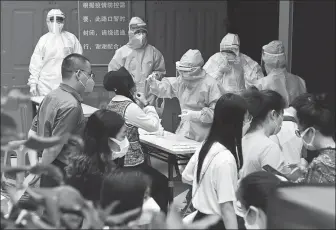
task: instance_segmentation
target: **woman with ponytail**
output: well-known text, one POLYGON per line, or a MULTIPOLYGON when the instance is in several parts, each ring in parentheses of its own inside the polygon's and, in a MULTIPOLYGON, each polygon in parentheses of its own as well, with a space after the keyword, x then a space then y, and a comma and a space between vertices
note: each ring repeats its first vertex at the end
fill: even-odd
POLYGON ((241 96, 229 93, 222 96, 216 104, 214 111, 214 119, 209 133, 201 148, 194 154, 185 169, 182 175, 184 183, 193 184, 193 193, 192 204, 197 209, 197 213, 193 221, 198 220, 207 215, 217 215, 222 217, 220 222, 209 228, 214 229, 237 229, 238 227, 234 206, 236 201, 235 192, 237 187, 238 171, 241 167, 243 163, 241 142, 242 134, 243 122, 247 112, 247 106, 245 101, 241 96))
POLYGON ((250 117, 249 122, 244 123, 244 132, 246 132, 242 140, 242 148, 244 159, 244 164, 240 172, 241 179, 251 173, 262 170, 263 166, 268 165, 279 171, 282 170, 285 163, 283 154, 278 144, 271 140, 269 136, 277 134, 280 131, 283 119, 283 115, 286 104, 282 96, 277 92, 270 90, 264 90, 258 91, 252 90, 243 95, 247 103, 250 117))

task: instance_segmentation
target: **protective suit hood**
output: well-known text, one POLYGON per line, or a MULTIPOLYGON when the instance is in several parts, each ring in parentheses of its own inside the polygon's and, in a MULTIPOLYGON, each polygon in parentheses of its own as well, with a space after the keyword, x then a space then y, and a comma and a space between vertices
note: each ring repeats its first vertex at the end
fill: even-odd
POLYGON ((147 25, 141 18, 137 17, 134 17, 130 20, 129 25, 129 32, 128 30, 129 42, 126 44, 132 49, 137 49, 145 47, 147 44, 147 25), (143 30, 146 31, 146 35, 142 34, 136 34, 137 30, 138 32, 139 30, 143 30))
POLYGON ((237 34, 228 33, 222 40, 220 44, 220 52, 225 51, 231 51, 235 53, 237 57, 239 54, 240 50, 239 52, 240 43, 239 38, 237 34))
POLYGON ((59 9, 53 9, 48 12, 47 17, 46 19, 49 32, 55 34, 59 34, 61 33, 64 26, 64 22, 65 16, 63 12, 59 9), (63 22, 58 22, 57 18, 63 18, 63 22))
POLYGON ((180 61, 176 62, 176 68, 177 70, 180 74, 183 80, 190 81, 198 80, 199 79, 205 77, 206 74, 202 67, 204 64, 204 60, 199 50, 194 50, 190 49, 181 57, 180 61))
POLYGON ((262 47, 262 61, 264 62, 266 73, 268 74, 276 69, 286 70, 286 58, 284 46, 282 42, 280 41, 273 41, 268 44, 262 47))

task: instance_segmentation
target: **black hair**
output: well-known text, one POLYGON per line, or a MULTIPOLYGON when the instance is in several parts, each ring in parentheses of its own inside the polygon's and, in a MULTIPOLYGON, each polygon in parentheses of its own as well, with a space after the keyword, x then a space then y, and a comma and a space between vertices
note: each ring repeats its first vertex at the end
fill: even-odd
POLYGON ((112 153, 108 143, 110 137, 115 138, 118 133, 122 127, 125 123, 124 119, 118 114, 112 111, 104 109, 101 109, 92 114, 88 119, 84 131, 83 142, 84 140, 84 149, 82 154, 73 154, 70 161, 71 161, 70 165, 67 169, 68 176, 82 173, 83 174, 88 174, 97 173, 104 174, 110 172, 114 168, 114 164, 112 162, 111 155, 112 153))
POLYGON ((137 208, 142 207, 146 190, 151 187, 151 180, 149 176, 140 171, 134 169, 128 168, 118 168, 113 171, 109 174, 105 176, 100 192, 100 204, 102 208, 105 208, 113 202, 118 201, 120 202, 114 211, 114 213, 121 213, 137 208))
POLYGON ((296 97, 289 106, 289 107, 293 107, 296 110, 300 109, 300 108, 306 104, 307 100, 313 96, 313 95, 309 93, 306 93, 302 94, 296 97))
POLYGON ((246 101, 248 105, 249 113, 251 114, 253 118, 250 126, 249 131, 253 130, 261 123, 265 120, 267 116, 270 111, 274 110, 279 113, 284 110, 285 106, 286 108, 286 103, 284 99, 280 94, 275 91, 271 90, 263 90, 259 91, 253 90, 249 90, 243 96, 246 101))
POLYGON ((134 102, 135 102, 134 98, 131 91, 135 86, 135 83, 131 74, 123 67, 122 66, 119 70, 115 71, 111 71, 107 73, 104 77, 103 83, 104 87, 107 91, 114 91, 117 95, 122 95, 130 99, 134 102))
POLYGON ((240 202, 245 208, 252 206, 262 209, 266 214, 268 199, 270 196, 281 182, 281 180, 273 174, 265 171, 259 171, 250 174, 243 178, 240 183, 237 192, 237 198, 240 202))
MULTIPOLYGON (((311 94, 305 94, 300 97, 302 98, 297 98, 297 101, 300 100, 300 105, 296 109, 297 113, 297 117, 300 125, 304 128, 313 127, 320 131, 323 135, 335 138, 335 111, 332 105, 328 103, 328 99, 326 94, 321 94, 317 95, 311 94)), ((292 104, 296 103, 295 99, 292 104)))
POLYGON ((238 170, 240 169, 243 163, 242 150, 241 146, 242 132, 243 123, 245 114, 247 110, 246 103, 242 97, 238 95, 230 93, 226 93, 217 102, 214 111, 214 117, 212 125, 208 135, 199 153, 197 171, 197 182, 201 181, 200 180, 200 175, 203 163, 206 156, 214 143, 217 142, 221 144, 227 148, 231 152, 235 158, 238 170))
POLYGON ((71 55, 66 56, 62 62, 61 71, 62 75, 62 79, 70 79, 72 75, 73 72, 76 71, 87 62, 90 63, 90 62, 87 58, 80 54, 76 53, 69 54, 71 55))

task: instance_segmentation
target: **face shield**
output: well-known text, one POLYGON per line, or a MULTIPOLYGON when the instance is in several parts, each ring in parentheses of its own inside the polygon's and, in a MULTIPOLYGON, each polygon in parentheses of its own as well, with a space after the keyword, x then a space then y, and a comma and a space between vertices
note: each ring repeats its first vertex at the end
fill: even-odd
POLYGON ((65 18, 64 14, 59 10, 58 9, 54 9, 50 11, 49 12, 47 16, 47 24, 49 32, 56 34, 60 34, 61 33, 64 26, 65 18))
POLYGON ((278 69, 287 67, 286 66, 286 59, 284 51, 283 53, 274 54, 266 52, 263 48, 262 50, 261 65, 262 71, 263 71, 265 76, 269 74, 273 69, 278 69))
POLYGON ((198 50, 192 50, 190 49, 183 55, 180 61, 176 62, 176 69, 178 73, 177 76, 181 75, 183 79, 188 80, 195 80, 195 77, 201 72, 204 62, 203 58, 201 54, 198 50))
POLYGON ((231 56, 236 55, 234 56, 238 57, 240 53, 239 47, 240 49, 240 41, 238 35, 234 34, 228 33, 222 40, 220 44, 220 52, 225 53, 231 56))
POLYGON ((132 21, 130 22, 128 34, 129 34, 129 41, 128 45, 132 47, 130 48, 137 49, 143 47, 146 43, 147 45, 147 26, 145 22, 144 22, 139 18, 135 18, 130 20, 132 21))
POLYGON ((265 44, 262 48, 262 54, 261 65, 265 72, 266 72, 265 76, 270 73, 273 69, 282 69, 286 68, 286 60, 285 49, 283 44, 281 41, 275 40, 266 45, 265 44))

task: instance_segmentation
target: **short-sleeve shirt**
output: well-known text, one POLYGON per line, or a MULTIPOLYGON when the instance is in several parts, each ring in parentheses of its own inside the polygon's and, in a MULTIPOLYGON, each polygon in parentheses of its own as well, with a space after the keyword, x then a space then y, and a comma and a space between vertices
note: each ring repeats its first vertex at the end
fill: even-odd
POLYGON ((275 169, 280 171, 284 165, 284 159, 283 154, 279 146, 273 141, 270 138, 259 132, 252 132, 254 133, 249 133, 245 135, 242 139, 242 149, 244 162, 240 174, 241 178, 242 178, 254 172, 263 170, 262 167, 266 165, 269 165, 275 169))
MULTIPOLYGON (((84 116, 81 104, 83 98, 74 89, 67 85, 62 83, 58 88, 52 91, 47 95, 45 97, 40 105, 32 124, 31 130, 35 131, 38 136, 46 137, 57 136, 61 136, 67 133, 69 133, 82 136, 86 120, 84 116)), ((69 141, 69 143, 65 144, 56 159, 68 165, 68 156, 75 151, 77 151, 75 143, 69 141)))
POLYGON ((225 147, 219 143, 214 143, 206 156, 202 166, 201 175, 205 172, 202 182, 200 181, 198 190, 196 191, 198 184, 196 178, 197 172, 198 158, 200 149, 192 156, 183 174, 184 178, 192 178, 193 182, 193 198, 192 202, 194 207, 201 212, 205 214, 213 214, 221 216, 220 204, 232 201, 235 206, 236 200, 235 192, 237 188, 238 175, 236 162, 232 153, 225 147))

